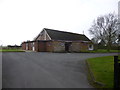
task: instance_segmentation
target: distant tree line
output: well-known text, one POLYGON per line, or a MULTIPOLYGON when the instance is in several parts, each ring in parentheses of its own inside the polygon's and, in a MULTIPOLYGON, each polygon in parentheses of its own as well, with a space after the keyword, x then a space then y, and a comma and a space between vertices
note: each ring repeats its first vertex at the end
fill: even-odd
POLYGON ((17 45, 6 45, 8 46, 3 46, 2 49, 21 49, 21 46, 17 45))

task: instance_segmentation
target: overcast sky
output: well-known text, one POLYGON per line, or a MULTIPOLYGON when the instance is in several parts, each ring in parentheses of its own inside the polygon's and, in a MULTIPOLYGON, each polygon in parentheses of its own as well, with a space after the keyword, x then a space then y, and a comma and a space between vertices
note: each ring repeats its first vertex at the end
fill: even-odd
POLYGON ((43 28, 47 28, 54 29, 71 32, 83 34, 83 30, 84 32, 84 33, 88 38, 92 38, 91 37, 88 31, 94 19, 96 19, 98 16, 103 15, 114 12, 117 13, 118 9, 118 1, 120 0, 0 0, 0 45, 16 45, 14 44, 20 45, 22 41, 31 40, 39 34, 43 28))

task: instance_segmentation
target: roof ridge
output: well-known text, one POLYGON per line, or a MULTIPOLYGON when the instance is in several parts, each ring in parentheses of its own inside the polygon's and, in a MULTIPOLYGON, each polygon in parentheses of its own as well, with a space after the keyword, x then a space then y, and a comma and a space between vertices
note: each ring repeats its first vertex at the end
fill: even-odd
POLYGON ((83 34, 75 33, 71 32, 58 30, 53 29, 43 28, 46 30, 56 31, 66 33, 75 34, 79 35, 83 35, 86 36, 83 34))

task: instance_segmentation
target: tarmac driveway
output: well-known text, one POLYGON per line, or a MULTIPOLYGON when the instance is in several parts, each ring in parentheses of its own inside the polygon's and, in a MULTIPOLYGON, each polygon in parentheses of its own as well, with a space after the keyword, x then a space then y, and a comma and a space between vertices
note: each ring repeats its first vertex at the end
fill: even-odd
POLYGON ((2 62, 2 72, 3 77, 2 84, 3 88, 91 88, 93 87, 89 85, 87 78, 87 72, 85 63, 85 59, 92 57, 106 56, 109 55, 116 55, 113 53, 105 54, 101 54, 83 53, 47 53, 29 52, 18 52, 14 53, 3 53, 2 62))
POLYGON ((2 53, 0 51, 0 89, 2 89, 2 53))

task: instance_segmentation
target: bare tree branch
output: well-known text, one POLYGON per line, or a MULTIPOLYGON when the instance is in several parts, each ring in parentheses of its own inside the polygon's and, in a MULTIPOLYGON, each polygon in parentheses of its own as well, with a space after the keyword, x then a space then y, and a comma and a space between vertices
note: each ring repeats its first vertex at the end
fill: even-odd
POLYGON ((93 24, 89 30, 90 34, 92 35, 94 39, 99 41, 100 40, 105 42, 105 43, 109 48, 109 50, 112 44, 113 43, 118 39, 118 35, 119 31, 118 32, 118 27, 117 23, 118 23, 117 15, 113 14, 115 13, 110 13, 107 15, 101 16, 99 17, 95 20, 94 20, 93 24))

